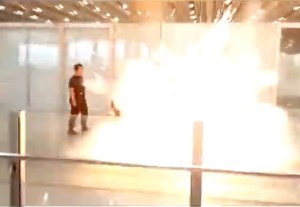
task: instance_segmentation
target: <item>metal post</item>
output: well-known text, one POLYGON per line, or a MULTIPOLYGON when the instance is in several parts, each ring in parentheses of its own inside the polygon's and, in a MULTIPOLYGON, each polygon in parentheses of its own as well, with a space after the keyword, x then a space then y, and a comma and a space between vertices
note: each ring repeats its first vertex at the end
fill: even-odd
MULTIPOLYGON (((193 165, 202 166, 202 157, 203 137, 203 124, 200 122, 196 122, 194 123, 193 136, 193 158, 192 162, 193 165)), ((202 170, 198 170, 196 171, 192 171, 191 174, 191 180, 190 199, 190 206, 201 206, 202 196, 202 170)))
MULTIPOLYGON (((25 183, 25 161, 17 160, 10 160, 10 206, 23 206, 25 203, 25 194, 23 186, 22 188, 22 183, 25 183)), ((12 153, 17 153, 21 155, 25 155, 26 133, 25 111, 18 112, 11 112, 10 117, 10 149, 12 153)))

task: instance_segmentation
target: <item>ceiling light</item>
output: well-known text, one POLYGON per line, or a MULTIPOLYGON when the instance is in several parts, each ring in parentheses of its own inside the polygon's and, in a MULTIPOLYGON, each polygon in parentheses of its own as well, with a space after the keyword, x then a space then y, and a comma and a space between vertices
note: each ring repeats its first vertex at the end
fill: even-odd
POLYGON ((285 19, 284 17, 281 17, 277 20, 282 21, 286 20, 285 19))
POLYGON ((111 14, 107 12, 105 15, 107 16, 105 17, 110 17, 111 15, 111 14))
POLYGON ((100 12, 102 10, 98 7, 96 7, 92 10, 95 12, 100 12))
POLYGON ((294 9, 292 10, 296 11, 300 10, 300 6, 296 6, 292 8, 294 9))
POLYGON ((225 5, 229 5, 232 1, 233 0, 224 0, 225 5))
POLYGON ((189 17, 194 20, 195 19, 197 18, 196 15, 193 15, 189 17))
POLYGON ((71 11, 68 13, 73 16, 78 15, 78 12, 75 10, 71 11))
POLYGON ((55 5, 55 8, 58 10, 60 10, 64 8, 62 4, 57 4, 59 5, 55 5))
POLYGON ((1 5, 0 6, 0 11, 1 11, 5 10, 5 6, 1 5))
POLYGON ((89 4, 89 2, 85 0, 81 0, 83 1, 79 1, 79 3, 81 6, 85 6, 89 4))
POLYGON ((170 13, 170 18, 173 18, 176 11, 175 7, 172 11, 171 15, 170 13))
POLYGON ((195 13, 195 10, 191 10, 190 13, 192 15, 196 14, 195 13))
POLYGON ((26 10, 26 9, 23 5, 19 4, 19 7, 24 10, 26 10))
POLYGON ((12 12, 16 15, 23 15, 25 13, 19 10, 17 11, 12 12))
POLYGON ((138 15, 141 15, 142 13, 139 9, 137 12, 138 15))
POLYGON ((51 23, 53 22, 49 19, 45 21, 47 22, 45 23, 51 23))
POLYGON ((125 11, 128 7, 128 5, 126 4, 122 4, 122 7, 125 11))
POLYGON ((193 8, 194 7, 194 3, 190 2, 192 3, 189 3, 189 8, 193 8))
POLYGON ((70 22, 70 19, 68 18, 64 18, 64 22, 70 22))
POLYGON ((117 22, 119 22, 119 18, 118 17, 114 17, 112 20, 112 21, 117 22))
POLYGON ((41 13, 43 10, 41 8, 37 7, 35 8, 32 9, 32 10, 37 13, 41 13))
POLYGON ((30 18, 34 20, 37 20, 39 17, 36 15, 31 15, 30 18))

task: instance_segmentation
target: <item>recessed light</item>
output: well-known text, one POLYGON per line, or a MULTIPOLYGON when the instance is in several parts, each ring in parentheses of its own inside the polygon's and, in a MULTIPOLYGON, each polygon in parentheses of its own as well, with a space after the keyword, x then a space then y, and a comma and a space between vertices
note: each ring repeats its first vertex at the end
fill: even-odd
POLYGON ((106 16, 109 17, 112 15, 110 13, 106 13, 106 16))
POLYGON ((233 0, 224 0, 225 5, 229 5, 232 1, 233 0))
POLYGON ((124 10, 128 8, 128 5, 126 4, 122 4, 122 7, 124 10))
POLYGON ((277 20, 282 21, 286 20, 285 19, 284 17, 281 17, 277 20))
POLYGON ((37 20, 39 17, 36 15, 31 15, 30 18, 34 20, 37 20))
POLYGON ((189 17, 194 20, 195 19, 197 18, 196 15, 193 15, 189 17))
POLYGON ((98 7, 95 7, 93 11, 96 12, 100 12, 102 10, 98 7))
POLYGON ((192 15, 196 14, 195 13, 195 10, 191 10, 190 13, 192 15))
POLYGON ((296 11, 300 10, 300 6, 296 6, 292 8, 294 9, 292 10, 296 11))
POLYGON ((58 10, 60 10, 64 8, 65 7, 61 4, 57 4, 59 5, 55 5, 55 8, 58 10))
POLYGON ((119 22, 119 18, 118 17, 114 17, 112 20, 112 21, 117 22, 119 22))
POLYGON ((16 15, 20 15, 19 16, 24 14, 25 13, 19 10, 12 12, 16 15))
POLYGON ((5 9, 6 7, 2 5, 0 5, 0 11, 6 10, 5 9))
POLYGON ((19 7, 24 10, 26 10, 26 9, 23 5, 19 4, 19 7))
POLYGON ((49 19, 45 21, 47 22, 45 23, 51 23, 53 22, 49 19))
POLYGON ((78 15, 78 12, 75 10, 71 11, 68 13, 73 16, 78 15))
POLYGON ((64 18, 64 22, 70 22, 70 19, 68 18, 64 18))
POLYGON ((89 4, 88 1, 84 0, 80 1, 79 0, 79 4, 82 6, 85 6, 89 4))
POLYGON ((189 3, 189 8, 193 8, 194 7, 194 3, 190 2, 192 3, 189 3))
POLYGON ((32 9, 32 10, 37 13, 41 13, 43 10, 41 8, 37 7, 35 8, 32 9))

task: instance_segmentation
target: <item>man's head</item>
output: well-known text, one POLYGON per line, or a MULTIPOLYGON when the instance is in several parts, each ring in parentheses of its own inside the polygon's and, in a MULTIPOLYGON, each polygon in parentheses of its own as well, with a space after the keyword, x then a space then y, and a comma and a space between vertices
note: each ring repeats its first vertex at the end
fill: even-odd
POLYGON ((79 63, 78 63, 74 65, 74 71, 75 75, 80 76, 84 75, 83 74, 83 65, 79 63))

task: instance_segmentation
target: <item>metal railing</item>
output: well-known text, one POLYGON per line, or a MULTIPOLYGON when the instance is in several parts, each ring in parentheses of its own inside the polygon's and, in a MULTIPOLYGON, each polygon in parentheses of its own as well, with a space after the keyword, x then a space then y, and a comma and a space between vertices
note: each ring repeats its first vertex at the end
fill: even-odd
POLYGON ((25 194, 23 184, 25 181, 25 161, 35 161, 56 162, 71 163, 84 164, 97 165, 116 166, 134 168, 139 168, 163 170, 186 171, 191 172, 190 201, 190 206, 201 206, 202 200, 202 176, 203 172, 207 172, 224 174, 247 175, 264 177, 275 178, 300 178, 300 173, 286 173, 264 172, 239 171, 235 170, 217 169, 209 168, 202 166, 202 149, 203 127, 202 123, 198 122, 194 124, 193 141, 193 163, 189 166, 167 166, 153 165, 135 164, 119 162, 111 162, 96 160, 83 159, 50 157, 38 156, 33 156, 25 154, 25 142, 26 138, 25 125, 26 121, 25 111, 20 112, 15 112, 11 113, 11 135, 10 140, 12 153, 0 153, 0 159, 6 159, 10 161, 10 206, 24 206, 24 196, 25 194))

